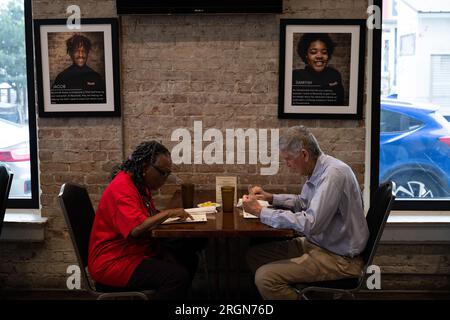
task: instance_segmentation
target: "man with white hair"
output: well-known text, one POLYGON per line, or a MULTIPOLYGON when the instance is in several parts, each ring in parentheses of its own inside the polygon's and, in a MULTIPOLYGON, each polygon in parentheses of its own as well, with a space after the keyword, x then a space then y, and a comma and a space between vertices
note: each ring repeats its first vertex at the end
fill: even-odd
POLYGON ((259 217, 262 222, 275 228, 288 228, 293 229, 303 235, 294 239, 267 243, 250 248, 246 258, 250 268, 255 274, 255 283, 263 299, 298 299, 298 294, 291 285, 295 284, 338 279, 359 276, 363 267, 363 260, 359 255, 364 250, 369 234, 363 208, 362 196, 357 179, 349 166, 341 161, 323 153, 313 134, 303 126, 290 127, 280 139, 280 152, 288 167, 308 178, 299 195, 283 194, 271 194, 259 186, 249 187, 249 195, 244 196, 243 206, 246 211, 259 217), (256 200, 265 200, 270 202, 275 208, 263 208, 256 200))

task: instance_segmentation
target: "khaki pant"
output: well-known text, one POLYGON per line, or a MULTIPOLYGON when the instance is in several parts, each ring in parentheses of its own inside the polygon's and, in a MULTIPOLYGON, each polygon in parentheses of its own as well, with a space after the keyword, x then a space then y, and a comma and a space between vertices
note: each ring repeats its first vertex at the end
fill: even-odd
POLYGON ((363 266, 363 261, 361 257, 349 258, 332 253, 308 241, 303 237, 299 237, 291 240, 271 242, 250 248, 247 257, 247 261, 250 268, 255 274, 255 283, 260 293, 264 299, 278 299, 293 300, 298 299, 298 294, 291 285, 318 281, 333 280, 351 277, 359 277, 363 266))

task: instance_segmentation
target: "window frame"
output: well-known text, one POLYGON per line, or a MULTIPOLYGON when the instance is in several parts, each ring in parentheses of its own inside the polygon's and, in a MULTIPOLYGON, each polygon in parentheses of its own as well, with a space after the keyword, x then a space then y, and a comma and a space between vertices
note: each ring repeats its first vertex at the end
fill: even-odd
POLYGON ((31 182, 31 199, 8 199, 7 206, 8 209, 18 208, 33 209, 39 209, 39 193, 38 170, 37 143, 37 135, 35 103, 34 64, 33 33, 32 12, 32 0, 23 0, 24 5, 25 45, 26 58, 27 88, 28 120, 29 137, 31 182))
MULTIPOLYGON (((380 182, 379 177, 380 147, 380 142, 381 90, 382 44, 382 18, 383 6, 382 0, 373 0, 372 3, 380 8, 380 22, 381 28, 373 28, 372 67, 372 92, 371 133, 371 149, 370 188, 370 199, 373 200, 373 195, 380 182)), ((415 199, 413 200, 396 200, 393 206, 393 210, 406 211, 447 211, 450 204, 450 200, 423 200, 415 199)))

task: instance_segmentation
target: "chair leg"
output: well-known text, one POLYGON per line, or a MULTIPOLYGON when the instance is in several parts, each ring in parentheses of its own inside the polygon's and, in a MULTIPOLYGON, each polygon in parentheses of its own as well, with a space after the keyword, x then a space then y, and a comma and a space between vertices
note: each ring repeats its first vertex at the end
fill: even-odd
POLYGON ((311 300, 305 295, 307 294, 300 294, 299 296, 299 300, 311 300))
POLYGON ((331 299, 336 300, 340 300, 345 296, 347 296, 351 298, 351 300, 355 300, 356 298, 354 294, 350 292, 339 292, 341 293, 337 293, 333 294, 333 298, 331 299))
POLYGON ((314 292, 331 293, 331 299, 333 300, 337 300, 341 299, 345 296, 350 296, 354 301, 355 297, 354 293, 343 289, 328 288, 322 287, 306 287, 302 289, 295 289, 298 293, 299 300, 308 300, 312 299, 307 296, 307 293, 314 292))
POLYGON ((309 300, 306 295, 301 291, 307 287, 306 285, 296 284, 297 285, 293 286, 293 290, 297 293, 298 297, 297 300, 309 300))
POLYGON ((332 296, 332 300, 338 300, 343 299, 341 298, 345 295, 342 293, 334 293, 332 296))
POLYGON ((120 300, 124 299, 133 300, 137 299, 140 300, 149 300, 147 296, 143 293, 141 292, 119 292, 115 293, 113 292, 111 293, 102 293, 98 295, 97 300, 120 300))

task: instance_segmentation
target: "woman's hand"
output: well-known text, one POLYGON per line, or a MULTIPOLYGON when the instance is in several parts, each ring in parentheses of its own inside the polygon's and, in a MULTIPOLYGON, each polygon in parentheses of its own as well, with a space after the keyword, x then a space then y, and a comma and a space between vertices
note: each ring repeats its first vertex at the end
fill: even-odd
POLYGON ((186 220, 187 218, 193 219, 192 215, 191 215, 182 208, 178 208, 174 209, 170 209, 164 210, 161 212, 166 214, 166 218, 180 218, 180 220, 186 220))
POLYGON ((263 188, 259 186, 251 186, 248 188, 249 194, 250 196, 254 196, 257 200, 263 200, 267 201, 271 203, 273 200, 273 194, 267 192, 263 190, 263 188))
POLYGON ((155 215, 149 217, 142 223, 136 227, 130 232, 133 237, 140 237, 150 233, 152 229, 156 228, 156 227, 169 218, 174 218, 179 217, 182 221, 188 218, 193 219, 191 215, 182 208, 175 209, 170 209, 161 211, 155 215))

